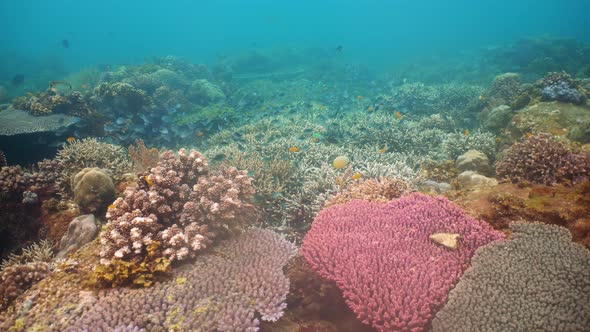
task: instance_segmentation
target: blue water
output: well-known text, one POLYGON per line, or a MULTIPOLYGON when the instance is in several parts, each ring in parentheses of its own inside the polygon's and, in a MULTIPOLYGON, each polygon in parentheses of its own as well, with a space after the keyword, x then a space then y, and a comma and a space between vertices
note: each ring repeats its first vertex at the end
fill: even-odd
POLYGON ((590 8, 590 2, 586 0, 483 0, 479 1, 459 0, 444 1, 434 0, 413 1, 407 0, 366 0, 362 1, 338 0, 321 1, 307 0, 292 1, 260 0, 241 1, 231 0, 192 1, 184 0, 169 1, 129 0, 78 1, 62 0, 26 0, 16 1, 2 0, 0 7, 0 79, 8 80, 16 72, 31 73, 44 66, 58 66, 65 72, 96 64, 139 63, 150 57, 172 54, 185 57, 196 62, 212 63, 218 55, 235 50, 282 45, 308 47, 333 48, 341 44, 344 48, 343 57, 346 61, 375 66, 388 65, 414 58, 457 56, 461 53, 525 37, 545 35, 576 38, 583 41, 589 39, 590 23, 586 18, 590 8), (62 46, 63 38, 70 42, 69 49, 62 46))

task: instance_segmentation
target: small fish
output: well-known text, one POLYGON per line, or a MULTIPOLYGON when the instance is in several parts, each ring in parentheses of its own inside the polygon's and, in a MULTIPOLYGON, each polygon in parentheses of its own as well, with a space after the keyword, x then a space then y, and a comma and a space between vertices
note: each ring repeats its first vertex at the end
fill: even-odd
POLYGON ((319 109, 323 111, 324 110, 326 110, 326 107, 324 105, 320 105, 319 108, 319 109))
POLYGON ((68 143, 72 143, 76 141, 76 138, 72 136, 68 137, 67 136, 66 140, 68 143))
POLYGON ((376 109, 372 106, 369 106, 367 109, 367 111, 371 112, 375 110, 376 109))
POLYGON ((533 133, 532 132, 528 132, 523 135, 527 138, 529 138, 533 136, 533 133))
POLYGON ((397 120, 398 118, 398 120, 401 119, 402 115, 400 111, 396 111, 394 114, 397 120))
POLYGON ((289 147, 288 151, 292 153, 295 153, 300 151, 300 148, 299 148, 295 146, 290 146, 292 147, 289 147))
POLYGON ((30 92, 28 92, 25 94, 29 97, 34 97, 34 93, 30 92))
POLYGON ((384 147, 378 150, 378 153, 382 154, 387 152, 388 150, 388 146, 384 146, 384 147))
POLYGON ((205 134, 201 131, 200 130, 197 134, 197 137, 203 137, 204 135, 205 134))
POLYGON ((467 129, 463 132, 464 136, 469 136, 470 133, 469 129, 467 129))
POLYGON ((65 39, 63 39, 61 43, 62 47, 65 48, 69 48, 70 46, 69 40, 65 39))
POLYGON ((153 182, 150 178, 149 180, 149 176, 147 175, 143 177, 145 178, 144 179, 146 183, 148 186, 149 187, 151 188, 153 186, 153 182))
POLYGON ((88 88, 87 84, 82 84, 81 87, 83 90, 87 90, 88 88))
POLYGON ((361 174, 363 173, 357 172, 356 173, 352 175, 352 179, 354 180, 358 180, 358 179, 362 178, 363 175, 361 174))
POLYGON ((114 209, 115 207, 115 205, 114 204, 110 204, 107 209, 110 210, 114 209))
POLYGON ((12 78, 11 82, 13 86, 18 86, 22 85, 25 81, 25 77, 24 74, 17 74, 12 78))
POLYGON ((359 94, 356 98, 359 100, 365 99, 364 98, 364 96, 360 95, 359 94))
POLYGON ((343 50, 343 46, 341 45, 339 45, 335 48, 336 52, 341 53, 343 50))

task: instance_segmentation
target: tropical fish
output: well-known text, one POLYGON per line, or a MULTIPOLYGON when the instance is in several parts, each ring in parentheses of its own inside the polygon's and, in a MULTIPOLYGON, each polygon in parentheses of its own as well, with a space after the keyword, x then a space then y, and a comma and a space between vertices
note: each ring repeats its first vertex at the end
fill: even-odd
POLYGON ((365 99, 364 98, 364 96, 360 95, 359 94, 356 98, 359 100, 365 99))
POLYGON ((34 97, 34 93, 33 93, 29 91, 30 92, 28 92, 25 94, 29 97, 34 97))
POLYGON ((341 45, 339 45, 335 48, 336 52, 341 53, 343 49, 343 46, 341 45))
POLYGON ((107 209, 110 210, 114 209, 115 207, 115 205, 114 204, 110 204, 107 209))
POLYGON ((150 189, 153 185, 153 181, 151 179, 150 180, 148 175, 145 175, 144 178, 145 181, 149 188, 150 186, 150 189))
POLYGON ((387 145, 382 148, 378 150, 378 153, 382 154, 387 152, 388 151, 388 147, 387 145))
POLYGON ((76 138, 72 136, 68 137, 67 136, 66 140, 68 143, 72 143, 77 140, 76 139, 76 138))
POLYGON ((396 111, 394 114, 397 120, 398 118, 398 120, 401 119, 402 115, 400 111, 396 111))
POLYGON ((203 137, 204 135, 205 134, 201 131, 200 131, 196 134, 198 138, 199 137, 203 137))
POLYGON ((372 106, 370 106, 366 109, 370 112, 371 112, 375 110, 376 109, 372 106))
POLYGON ((292 147, 289 147, 288 151, 294 153, 301 151, 299 150, 301 149, 295 146, 290 146, 292 147))
POLYGON ((533 133, 532 132, 528 132, 523 135, 527 138, 529 138, 533 136, 533 133))
POLYGON ((87 90, 88 88, 87 84, 82 84, 81 87, 82 89, 87 90))
POLYGON ((358 179, 362 178, 363 175, 361 174, 363 173, 357 172, 356 173, 352 175, 352 179, 354 180, 358 180, 358 179))
POLYGON ((469 136, 470 133, 469 129, 467 129, 463 132, 464 136, 469 136))

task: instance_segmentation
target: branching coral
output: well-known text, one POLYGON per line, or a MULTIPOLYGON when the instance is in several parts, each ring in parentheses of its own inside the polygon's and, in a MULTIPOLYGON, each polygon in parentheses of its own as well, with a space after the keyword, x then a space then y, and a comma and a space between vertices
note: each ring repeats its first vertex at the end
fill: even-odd
POLYGON ((499 177, 508 179, 514 182, 527 181, 549 185, 558 183, 573 184, 586 181, 590 178, 590 154, 586 152, 577 152, 562 142, 558 141, 551 136, 546 134, 533 136, 516 143, 508 149, 503 158, 496 164, 496 172, 499 177))
POLYGON ((246 173, 233 168, 221 167, 215 170, 210 170, 207 161, 198 151, 180 149, 177 155, 170 151, 162 151, 158 164, 139 179, 136 186, 127 188, 123 197, 117 199, 107 213, 108 224, 101 234, 101 262, 107 266, 111 259, 121 259, 131 261, 141 260, 145 257, 148 247, 156 241, 161 243, 161 254, 171 261, 187 259, 206 247, 220 234, 248 223, 253 217, 253 207, 249 202, 254 192, 246 173))
POLYGON ((123 147, 102 142, 94 138, 88 138, 80 140, 75 140, 64 145, 57 153, 55 160, 59 164, 61 171, 59 178, 55 181, 61 194, 67 196, 71 195, 70 181, 73 175, 85 168, 90 168, 94 167, 111 171, 115 179, 124 174, 133 170, 132 163, 123 147))
POLYGON ((395 178, 390 178, 380 177, 382 178, 374 179, 360 180, 353 183, 332 197, 326 202, 325 207, 338 204, 343 204, 355 199, 381 203, 388 203, 393 199, 399 197, 412 191, 412 186, 407 182, 403 180, 395 178))

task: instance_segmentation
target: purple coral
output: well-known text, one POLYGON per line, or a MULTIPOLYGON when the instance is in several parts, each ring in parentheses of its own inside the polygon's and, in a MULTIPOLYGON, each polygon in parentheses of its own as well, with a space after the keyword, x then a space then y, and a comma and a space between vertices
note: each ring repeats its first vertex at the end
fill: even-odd
POLYGON ((275 321, 282 316, 289 287, 289 280, 283 275, 282 270, 291 257, 296 254, 296 247, 271 230, 251 229, 238 236, 221 243, 214 252, 197 257, 194 263, 184 265, 174 271, 173 279, 163 283, 159 283, 150 288, 134 289, 114 289, 102 291, 96 296, 89 294, 84 295, 85 300, 79 299, 81 313, 62 331, 82 331, 92 328, 93 331, 111 331, 115 326, 122 331, 138 331, 142 329, 149 331, 257 331, 259 323, 256 312, 263 321, 275 321))
POLYGON ((503 159, 498 162, 496 166, 496 172, 499 177, 508 179, 514 182, 523 181, 523 180, 547 185, 553 185, 557 183, 574 184, 587 181, 590 176, 590 154, 586 152, 576 152, 563 143, 546 134, 533 136, 515 144, 509 148, 503 159))
POLYGON ((136 186, 127 188, 123 197, 117 199, 107 213, 108 224, 101 235, 101 262, 107 265, 112 257, 129 260, 140 259, 145 255, 147 246, 158 240, 163 255, 172 261, 193 257, 196 253, 209 245, 219 233, 246 223, 252 218, 253 207, 249 202, 254 192, 246 173, 233 168, 222 168, 215 170, 210 170, 204 157, 198 151, 181 149, 176 155, 171 151, 163 151, 157 165, 140 178, 136 186))
POLYGON ((28 263, 11 265, 7 267, 0 272, 0 311, 6 309, 9 304, 17 297, 32 286, 35 283, 49 275, 50 271, 49 263, 44 262, 32 262, 28 263))
POLYGON ((579 91, 577 89, 573 88, 566 82, 562 81, 556 84, 544 87, 542 91, 542 96, 544 100, 553 101, 567 102, 577 104, 581 103, 583 98, 579 91))
POLYGON ((320 212, 304 239, 301 254, 321 276, 333 281, 341 288, 348 304, 363 322, 371 325, 379 331, 424 331, 437 310, 445 303, 447 295, 467 267, 476 249, 492 241, 504 238, 502 234, 493 230, 489 225, 471 218, 443 197, 432 197, 420 194, 412 194, 385 204, 356 201, 330 207, 320 212), (459 235, 458 246, 454 249, 446 248, 428 238, 435 233, 452 233, 459 235))

